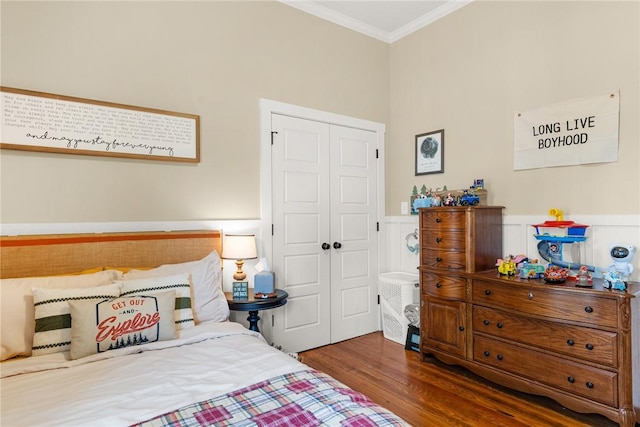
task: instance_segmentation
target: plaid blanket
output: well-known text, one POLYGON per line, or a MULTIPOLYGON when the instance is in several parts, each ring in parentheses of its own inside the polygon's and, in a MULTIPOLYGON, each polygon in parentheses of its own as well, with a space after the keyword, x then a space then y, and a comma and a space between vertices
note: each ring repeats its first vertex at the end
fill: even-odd
POLYGON ((212 399, 187 406, 135 425, 142 427, 170 426, 172 427, 221 426, 271 427, 314 426, 374 427, 387 426, 409 426, 404 421, 387 410, 377 405, 367 397, 347 387, 326 374, 313 370, 308 370, 282 375, 212 399))

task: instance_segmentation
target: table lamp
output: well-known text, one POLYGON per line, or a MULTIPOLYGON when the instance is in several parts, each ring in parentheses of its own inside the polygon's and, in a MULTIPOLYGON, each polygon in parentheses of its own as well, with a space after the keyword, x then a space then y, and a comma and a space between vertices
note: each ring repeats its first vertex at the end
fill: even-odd
POLYGON ((243 269, 244 260, 257 258, 255 235, 251 234, 225 234, 221 258, 236 260, 237 271, 233 275, 234 280, 239 281, 243 281, 246 277, 246 273, 244 273, 243 269))

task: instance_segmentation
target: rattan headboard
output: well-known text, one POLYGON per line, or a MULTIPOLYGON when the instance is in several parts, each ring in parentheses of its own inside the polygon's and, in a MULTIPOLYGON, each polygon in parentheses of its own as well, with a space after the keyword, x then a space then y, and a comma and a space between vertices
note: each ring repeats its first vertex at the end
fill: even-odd
POLYGON ((156 267, 163 264, 179 263, 201 259, 215 249, 220 253, 222 248, 222 233, 218 230, 199 230, 197 231, 140 232, 89 234, 36 235, 22 236, 0 236, 0 278, 58 275, 77 272, 98 267, 156 267))

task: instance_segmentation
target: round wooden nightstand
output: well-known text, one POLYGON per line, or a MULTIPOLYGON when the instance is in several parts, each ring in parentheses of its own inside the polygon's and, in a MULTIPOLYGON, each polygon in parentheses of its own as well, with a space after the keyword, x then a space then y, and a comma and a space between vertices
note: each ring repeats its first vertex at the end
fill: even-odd
POLYGON ((284 305, 287 303, 288 293, 280 289, 275 290, 277 296, 270 298, 255 298, 253 288, 249 288, 249 299, 233 299, 232 292, 225 292, 225 296, 227 300, 230 310, 237 311, 246 311, 250 313, 247 319, 249 322, 249 329, 254 331, 259 332, 258 323, 260 319, 258 312, 261 310, 276 308, 284 305))

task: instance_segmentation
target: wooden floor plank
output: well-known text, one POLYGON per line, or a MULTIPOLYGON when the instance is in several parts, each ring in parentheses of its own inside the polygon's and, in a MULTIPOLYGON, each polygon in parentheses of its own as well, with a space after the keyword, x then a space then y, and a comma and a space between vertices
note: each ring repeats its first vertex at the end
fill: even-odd
POLYGON ((528 426, 539 427, 610 427, 618 425, 604 417, 596 414, 580 414, 568 410, 550 399, 514 391, 487 381, 461 367, 446 365, 434 359, 421 360, 419 353, 405 350, 403 345, 384 338, 381 331, 349 340, 300 353, 301 362, 327 373, 352 388, 365 394, 375 402, 391 410, 414 426, 509 427, 528 426))

